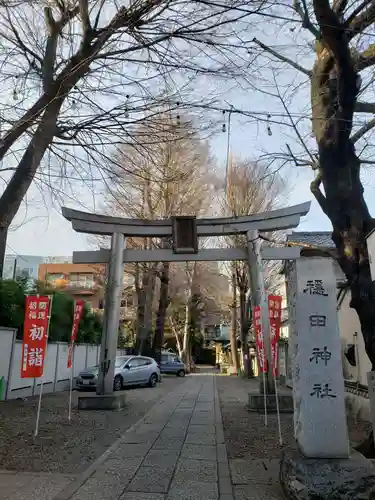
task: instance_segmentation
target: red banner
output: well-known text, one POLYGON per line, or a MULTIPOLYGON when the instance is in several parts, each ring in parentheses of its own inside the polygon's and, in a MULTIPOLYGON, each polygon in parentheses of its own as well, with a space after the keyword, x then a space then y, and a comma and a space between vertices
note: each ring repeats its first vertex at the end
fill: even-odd
POLYGON ((79 324, 82 317, 85 303, 85 301, 81 299, 74 302, 74 309, 73 322, 71 338, 69 346, 68 358, 67 363, 67 368, 72 368, 72 362, 73 346, 77 336, 79 324))
POLYGON ((271 354, 272 360, 271 364, 272 368, 272 374, 274 377, 278 376, 278 358, 279 354, 278 347, 278 341, 280 337, 281 317, 282 297, 278 296, 268 295, 268 307, 270 326, 270 332, 271 354))
POLYGON ((22 351, 21 374, 21 378, 38 378, 43 376, 45 356, 47 344, 50 305, 51 299, 47 296, 26 296, 25 309, 24 329, 22 351))
POLYGON ((265 351, 264 340, 262 329, 261 306, 255 306, 253 310, 254 330, 255 330, 256 346, 258 354, 259 366, 260 373, 265 373, 267 370, 265 351))

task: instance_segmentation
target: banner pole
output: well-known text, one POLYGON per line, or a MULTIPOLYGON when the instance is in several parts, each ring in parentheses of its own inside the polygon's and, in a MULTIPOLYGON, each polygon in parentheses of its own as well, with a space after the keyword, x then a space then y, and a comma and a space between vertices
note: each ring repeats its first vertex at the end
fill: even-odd
POLYGON ((73 321, 71 337, 69 345, 68 357, 68 361, 67 366, 70 371, 69 397, 68 410, 68 418, 69 424, 71 421, 72 399, 73 386, 74 370, 74 347, 76 338, 78 331, 79 326, 84 310, 85 304, 84 300, 80 299, 74 301, 73 306, 73 321))
POLYGON ((71 421, 71 416, 72 400, 73 380, 74 360, 74 342, 72 342, 71 347, 71 361, 70 376, 70 380, 69 399, 69 403, 68 416, 69 424, 71 421))
MULTIPOLYGON (((35 430, 34 434, 34 438, 38 437, 39 427, 40 415, 41 411, 42 395, 43 390, 44 372, 44 363, 46 360, 46 352, 44 356, 43 368, 43 372, 41 378, 40 392, 39 396, 37 413, 35 430)), ((46 345, 46 351, 47 353, 48 346, 48 342, 50 323, 51 319, 52 307, 53 295, 51 295, 50 297, 49 295, 50 301, 49 307, 48 322, 47 331, 46 338, 47 336, 46 345)), ((38 293, 37 298, 39 298, 39 294, 38 293)))

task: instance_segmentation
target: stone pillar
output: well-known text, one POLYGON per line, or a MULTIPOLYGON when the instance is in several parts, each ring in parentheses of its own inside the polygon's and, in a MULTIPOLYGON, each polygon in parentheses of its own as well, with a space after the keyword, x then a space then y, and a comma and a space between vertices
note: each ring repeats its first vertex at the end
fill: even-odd
POLYGON ((290 318, 295 315, 295 331, 291 338, 293 373, 294 413, 294 431, 299 448, 306 458, 345 458, 349 456, 349 446, 345 405, 345 395, 339 331, 336 304, 336 279, 331 258, 307 257, 295 261, 292 277, 295 281, 295 304, 290 304, 294 310, 290 318))
POLYGON ((107 284, 105 298, 105 305, 102 340, 101 346, 100 357, 99 372, 97 390, 97 395, 113 395, 114 374, 118 335, 120 315, 121 296, 123 287, 123 254, 125 239, 123 233, 114 233, 111 242, 110 258, 108 269, 107 284))

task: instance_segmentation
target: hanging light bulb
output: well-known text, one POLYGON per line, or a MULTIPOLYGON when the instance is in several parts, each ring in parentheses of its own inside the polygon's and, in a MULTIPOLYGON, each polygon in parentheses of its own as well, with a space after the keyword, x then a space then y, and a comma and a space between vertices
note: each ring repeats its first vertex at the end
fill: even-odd
MULTIPOLYGON (((124 117, 127 119, 129 118, 129 113, 128 104, 126 104, 125 107, 124 117)), ((126 95, 126 99, 128 100, 130 96, 128 95, 126 95)))
POLYGON ((16 88, 14 88, 13 93, 13 99, 14 101, 18 100, 18 93, 16 88))
POLYGON ((272 132, 271 127, 269 121, 271 117, 271 116, 269 113, 267 116, 267 130, 268 136, 272 136, 272 132))
POLYGON ((176 117, 177 123, 177 125, 180 125, 180 117, 179 113, 176 117))
POLYGON ((77 103, 75 99, 72 100, 72 104, 71 106, 72 110, 76 110, 77 108, 77 103))
POLYGON ((222 125, 222 132, 226 132, 226 125, 224 122, 222 125))

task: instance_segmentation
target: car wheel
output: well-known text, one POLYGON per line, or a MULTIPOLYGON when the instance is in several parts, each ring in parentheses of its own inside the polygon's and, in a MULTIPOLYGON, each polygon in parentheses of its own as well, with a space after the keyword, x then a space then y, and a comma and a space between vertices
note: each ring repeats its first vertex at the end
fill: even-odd
POLYGON ((151 387, 155 387, 156 386, 158 381, 158 377, 156 373, 153 373, 150 377, 148 385, 151 387))
POLYGON ((121 376, 119 375, 117 375, 114 380, 114 391, 120 391, 123 387, 123 381, 121 376))
POLYGON ((185 377, 185 370, 179 370, 176 375, 179 377, 185 377))

